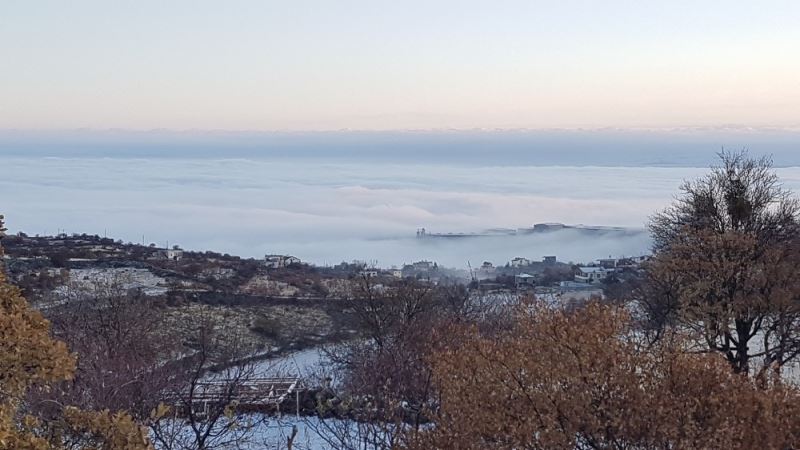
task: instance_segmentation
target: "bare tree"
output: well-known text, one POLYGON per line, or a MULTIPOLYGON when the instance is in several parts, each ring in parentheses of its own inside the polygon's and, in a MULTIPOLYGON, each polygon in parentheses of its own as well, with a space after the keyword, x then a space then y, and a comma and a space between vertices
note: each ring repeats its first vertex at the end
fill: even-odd
POLYGON ((347 301, 348 310, 355 318, 355 327, 360 333, 361 338, 327 348, 326 355, 330 370, 325 374, 333 394, 319 404, 320 417, 308 423, 331 447, 347 449, 391 449, 403 445, 411 430, 421 430, 429 420, 428 416, 436 401, 429 358, 436 345, 438 330, 452 323, 467 323, 486 317, 487 305, 470 297, 465 288, 458 286, 438 286, 408 279, 391 285, 377 285, 370 277, 356 278, 352 296, 347 301))
POLYGON ((239 448, 248 443, 259 442, 255 432, 267 422, 267 416, 253 406, 263 401, 264 391, 251 389, 259 374, 257 363, 248 360, 249 352, 242 336, 234 331, 218 328, 214 315, 202 314, 194 318, 193 323, 183 325, 181 334, 186 340, 187 353, 178 364, 180 382, 173 384, 170 391, 164 393, 165 404, 151 417, 150 426, 156 446, 166 450, 201 450, 217 448, 239 448))
POLYGON ((258 376, 257 364, 248 360, 251 350, 240 331, 223 329, 211 312, 198 313, 191 322, 176 323, 167 319, 162 300, 144 295, 128 276, 117 274, 87 283, 73 283, 58 295, 65 300, 46 310, 53 323, 54 333, 68 344, 71 350, 79 355, 75 377, 49 391, 38 391, 30 396, 30 403, 42 417, 58 414, 63 405, 75 405, 88 409, 130 412, 138 421, 149 425, 154 443, 158 448, 169 450, 203 449, 238 446, 258 439, 254 432, 267 421, 258 406, 264 392, 247 389, 258 376))
POLYGON ((737 232, 753 236, 759 244, 770 246, 776 243, 792 242, 797 239, 800 204, 790 191, 783 188, 773 166, 772 160, 766 157, 752 158, 745 152, 728 153, 723 151, 720 155, 721 165, 712 167, 709 174, 699 179, 685 182, 681 188, 682 193, 670 207, 652 217, 650 227, 657 253, 668 250, 674 243, 679 243, 687 232, 709 232, 719 235, 731 232, 737 232))
POLYGON ((642 309, 651 316, 657 328, 671 323, 695 331, 703 350, 722 353, 736 372, 750 373, 753 360, 761 362, 755 373, 763 377, 770 368, 776 371, 800 355, 800 286, 794 270, 800 260, 800 227, 798 220, 800 205, 790 192, 782 188, 768 158, 752 159, 744 153, 721 153, 722 164, 702 179, 685 183, 682 194, 671 207, 653 217, 650 227, 655 241, 655 256, 648 269, 648 284, 640 297, 642 309))
POLYGON ((55 389, 31 400, 42 409, 59 404, 70 404, 89 409, 130 412, 137 420, 145 420, 160 401, 162 392, 177 380, 171 362, 180 349, 179 343, 162 322, 160 301, 129 288, 131 280, 123 275, 114 275, 103 281, 70 286, 61 294, 67 301, 46 310, 55 336, 67 343, 71 351, 79 355, 77 368, 73 379, 60 385, 55 389))

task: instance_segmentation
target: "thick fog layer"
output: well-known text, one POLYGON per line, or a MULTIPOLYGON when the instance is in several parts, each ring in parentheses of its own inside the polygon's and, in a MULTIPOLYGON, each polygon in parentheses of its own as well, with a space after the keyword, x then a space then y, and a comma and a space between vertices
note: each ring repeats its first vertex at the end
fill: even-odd
MULTIPOLYGON (((543 166, 515 160, 514 153, 498 152, 497 163, 467 164, 420 155, 417 161, 378 161, 373 158, 264 156, 256 158, 220 158, 206 152, 201 157, 172 155, 133 158, 133 149, 112 158, 61 152, 62 157, 48 157, 36 152, 28 156, 9 143, 0 149, 0 213, 6 214, 9 229, 34 234, 53 234, 59 231, 99 234, 135 242, 180 245, 188 249, 213 250, 257 258, 267 253, 288 253, 321 265, 356 259, 392 266, 427 258, 452 267, 480 264, 484 259, 499 265, 518 255, 536 260, 548 254, 565 261, 586 261, 601 257, 643 254, 649 250, 648 235, 634 232, 623 237, 591 236, 573 232, 511 237, 470 238, 457 240, 415 239, 416 229, 424 227, 429 233, 476 232, 490 228, 525 228, 541 222, 617 226, 643 230, 650 215, 668 204, 684 179, 696 177, 708 170, 702 167, 636 165, 625 157, 607 158, 604 165, 543 166)), ((788 188, 800 189, 800 168, 785 167, 778 170, 788 188)), ((695 158, 713 161, 716 147, 695 158)), ((654 152, 661 159, 669 154, 654 152)), ((481 158, 490 161, 490 152, 481 158)))

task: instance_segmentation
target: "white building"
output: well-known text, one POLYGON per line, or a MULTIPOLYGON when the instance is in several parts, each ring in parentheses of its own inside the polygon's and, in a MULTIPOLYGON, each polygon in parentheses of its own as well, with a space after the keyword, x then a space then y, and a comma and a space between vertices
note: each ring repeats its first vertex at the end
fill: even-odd
POLYGON ((433 262, 424 260, 422 261, 418 261, 413 263, 412 265, 414 269, 419 270, 429 270, 434 269, 437 265, 433 262))
POLYGON ((617 267, 619 263, 619 260, 615 258, 603 258, 605 259, 601 259, 597 260, 597 265, 604 268, 608 269, 612 269, 617 267))
POLYGON ((163 249, 158 252, 158 258, 173 261, 180 261, 183 256, 183 250, 177 249, 163 249))
POLYGON ((477 275, 479 279, 483 279, 495 277, 496 273, 496 269, 490 261, 484 261, 477 271, 477 275))
POLYGON ((514 257, 516 258, 512 259, 510 263, 512 267, 526 267, 531 265, 531 261, 528 259, 521 257, 514 257))
POLYGON ((575 277, 575 281, 585 283, 594 283, 599 282, 606 278, 610 274, 614 272, 613 270, 606 269, 602 267, 580 267, 579 272, 575 277))
POLYGON ((536 276, 525 273, 523 273, 515 276, 515 284, 518 288, 526 286, 531 286, 535 285, 536 276))
POLYGON ((288 255, 265 255, 265 265, 269 268, 284 268, 293 264, 300 264, 301 260, 296 257, 288 255))

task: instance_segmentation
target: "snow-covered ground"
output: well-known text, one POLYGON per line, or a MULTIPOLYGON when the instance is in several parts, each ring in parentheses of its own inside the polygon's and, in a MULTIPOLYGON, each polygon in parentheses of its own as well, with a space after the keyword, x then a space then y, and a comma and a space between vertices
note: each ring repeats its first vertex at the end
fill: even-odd
MULTIPOLYGON (((293 435, 293 429, 297 430, 292 442, 292 450, 332 450, 339 447, 328 443, 335 440, 332 435, 326 433, 327 429, 346 430, 352 430, 352 439, 356 439, 356 427, 342 421, 330 419, 326 422, 314 417, 297 418, 293 416, 275 417, 266 417, 255 415, 251 419, 257 423, 248 432, 238 434, 235 442, 214 446, 219 450, 251 450, 274 449, 278 450, 287 449, 287 439, 293 435)), ((180 432, 184 439, 191 439, 191 429, 186 424, 179 424, 182 428, 180 432)), ((154 445, 158 449, 164 446, 154 440, 154 445)))
POLYGON ((260 376, 268 377, 275 376, 282 376, 286 375, 303 377, 309 375, 322 361, 324 357, 318 349, 314 348, 288 354, 280 357, 257 362, 256 371, 260 376))
POLYGON ((155 275, 147 269, 125 267, 123 268, 105 268, 71 269, 69 273, 69 280, 67 285, 56 288, 54 292, 59 295, 68 296, 71 290, 79 289, 93 289, 97 288, 119 290, 140 289, 145 295, 154 296, 165 294, 168 289, 166 280, 155 275))

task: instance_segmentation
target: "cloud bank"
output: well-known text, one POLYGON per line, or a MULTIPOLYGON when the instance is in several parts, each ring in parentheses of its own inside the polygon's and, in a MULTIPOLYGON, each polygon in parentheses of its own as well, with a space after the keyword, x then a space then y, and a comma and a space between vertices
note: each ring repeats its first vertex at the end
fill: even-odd
MULTIPOLYGON (((292 159, 127 158, 56 158, 0 156, 4 174, 0 184, 0 208, 12 230, 51 235, 58 230, 104 234, 129 241, 179 244, 190 249, 213 250, 257 258, 266 253, 289 253, 319 264, 334 264, 346 259, 377 260, 382 267, 429 258, 454 268, 489 260, 499 265, 518 255, 536 259, 551 253, 563 260, 585 261, 600 257, 630 255, 646 252, 650 244, 646 234, 635 234, 618 240, 569 235, 421 242, 414 238, 418 226, 433 232, 472 232, 494 227, 521 228, 540 222, 578 223, 643 228, 649 215, 667 205, 683 179, 697 177, 707 169, 676 167, 608 167, 458 166, 438 164, 401 164, 292 159)), ((787 168, 778 170, 788 188, 800 189, 800 168, 787 168)))

